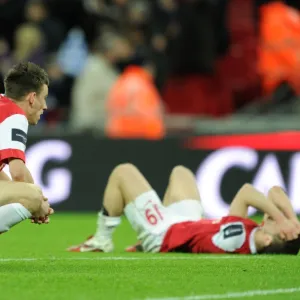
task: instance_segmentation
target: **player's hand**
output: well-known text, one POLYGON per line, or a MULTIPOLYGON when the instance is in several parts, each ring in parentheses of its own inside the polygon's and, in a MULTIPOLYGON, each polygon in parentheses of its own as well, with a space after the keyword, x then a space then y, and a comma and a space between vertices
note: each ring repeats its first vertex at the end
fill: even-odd
POLYGON ((54 213, 54 210, 51 208, 50 207, 48 215, 46 217, 42 217, 36 218, 38 217, 32 217, 31 219, 31 223, 37 224, 41 225, 39 224, 49 224, 50 220, 50 217, 48 217, 54 213))
POLYGON ((291 220, 291 221, 298 230, 300 231, 300 222, 298 218, 294 218, 292 219, 291 220))
POLYGON ((299 234, 300 234, 300 229, 298 225, 297 225, 292 221, 287 219, 285 220, 279 224, 278 225, 279 233, 280 237, 284 240, 292 240, 297 239, 299 234))
POLYGON ((43 196, 44 200, 42 203, 41 207, 39 212, 38 212, 32 216, 32 223, 40 224, 47 223, 45 224, 49 223, 49 215, 53 214, 54 212, 54 211, 50 206, 47 198, 43 196))
POLYGON ((44 217, 32 217, 31 219, 31 223, 40 224, 38 225, 45 224, 49 224, 50 220, 50 217, 49 216, 54 213, 54 210, 51 208, 50 207, 48 215, 44 217))

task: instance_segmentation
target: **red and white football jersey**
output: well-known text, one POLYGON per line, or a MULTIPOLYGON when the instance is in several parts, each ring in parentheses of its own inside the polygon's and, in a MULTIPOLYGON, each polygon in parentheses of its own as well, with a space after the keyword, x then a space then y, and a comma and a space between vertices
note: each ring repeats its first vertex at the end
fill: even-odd
POLYGON ((0 170, 2 170, 5 164, 8 163, 8 159, 13 158, 22 159, 25 163, 25 152, 27 139, 28 125, 28 121, 23 110, 11 100, 3 95, 0 95, 0 170))
POLYGON ((254 238, 254 234, 259 225, 252 220, 233 216, 228 216, 217 220, 202 220, 194 222, 185 222, 172 225, 167 232, 162 245, 160 252, 180 252, 203 253, 228 253, 251 254, 257 253, 254 238))

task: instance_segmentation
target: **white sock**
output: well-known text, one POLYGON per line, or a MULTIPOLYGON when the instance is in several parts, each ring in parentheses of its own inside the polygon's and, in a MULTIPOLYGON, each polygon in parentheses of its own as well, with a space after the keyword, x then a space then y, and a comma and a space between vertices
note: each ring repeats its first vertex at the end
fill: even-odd
POLYGON ((32 216, 31 214, 24 206, 19 203, 15 203, 11 204, 8 204, 1 207, 0 208, 0 233, 7 232, 10 228, 24 220, 29 218, 32 216))
POLYGON ((104 216, 102 211, 101 210, 98 214, 97 228, 95 236, 96 239, 112 239, 112 235, 115 229, 121 222, 121 217, 116 217, 104 216))

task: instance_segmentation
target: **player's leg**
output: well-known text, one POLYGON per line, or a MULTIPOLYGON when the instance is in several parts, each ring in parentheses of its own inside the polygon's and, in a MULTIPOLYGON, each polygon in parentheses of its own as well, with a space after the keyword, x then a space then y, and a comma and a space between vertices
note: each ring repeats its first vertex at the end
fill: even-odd
MULTIPOLYGON (((169 182, 164 196, 163 203, 172 214, 183 216, 186 220, 191 221, 195 221, 203 218, 203 209, 201 204, 201 200, 194 174, 187 168, 182 166, 177 166, 173 168, 173 169, 169 177, 169 182)), ((135 244, 124 249, 128 252, 142 252, 143 248, 140 241, 135 244)))
POLYGON ((142 228, 138 228, 139 224, 135 224, 136 213, 137 209, 136 205, 143 204, 145 199, 153 198, 158 198, 150 185, 136 167, 131 164, 123 164, 116 167, 113 171, 110 176, 104 193, 103 208, 98 214, 97 229, 95 235, 83 244, 69 248, 68 250, 77 252, 98 251, 111 252, 113 249, 112 236, 114 229, 121 223, 121 216, 125 211, 125 213, 135 230, 138 231, 142 228), (134 202, 138 204, 133 204, 134 202))
POLYGON ((164 206, 168 207, 168 209, 177 214, 187 217, 191 221, 198 220, 203 218, 203 209, 201 203, 201 199, 196 180, 194 175, 191 170, 183 166, 175 166, 170 175, 168 184, 163 201, 164 206))
POLYGON ((118 217, 122 215, 125 206, 131 202, 132 202, 138 197, 143 194, 153 190, 151 186, 145 178, 135 166, 131 164, 121 164, 115 168, 110 176, 104 193, 103 206, 103 214, 112 217, 118 217))
MULTIPOLYGON (((131 164, 122 164, 115 168, 110 177, 104 193, 103 204, 103 208, 98 215, 97 230, 94 238, 103 244, 108 246, 103 250, 113 251, 112 240, 112 235, 115 228, 120 224, 121 220, 120 216, 125 212, 125 207, 143 195, 145 195, 153 193, 153 189, 145 178, 135 166, 131 164)), ((127 216, 130 222, 135 216, 127 216)))
POLYGON ((0 180, 0 233, 7 231, 13 226, 19 223, 24 220, 32 217, 39 213, 42 207, 44 199, 41 190, 37 186, 30 184, 20 182, 16 182, 0 180))
POLYGON ((5 181, 11 181, 11 180, 7 174, 3 171, 0 171, 0 181, 4 180, 5 181))

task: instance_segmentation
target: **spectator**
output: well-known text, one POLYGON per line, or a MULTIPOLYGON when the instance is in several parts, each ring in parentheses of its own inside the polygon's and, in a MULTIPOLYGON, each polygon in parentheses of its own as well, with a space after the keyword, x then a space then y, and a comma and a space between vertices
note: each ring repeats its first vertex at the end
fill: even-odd
POLYGON ((164 137, 165 133, 163 118, 161 99, 153 81, 154 73, 154 68, 152 64, 146 64, 142 67, 136 66, 129 66, 113 86, 109 96, 107 105, 108 109, 108 121, 106 127, 106 133, 111 138, 131 138, 154 139, 160 139, 164 137))
POLYGON ((300 93, 300 86, 299 82, 300 78, 299 74, 300 66, 299 58, 300 52, 300 14, 298 10, 287 5, 284 2, 278 1, 277 1, 261 6, 260 37, 258 67, 261 75, 263 88, 266 95, 270 95, 280 85, 287 82, 299 96, 300 93))
POLYGON ((177 34, 179 30, 178 17, 178 6, 174 0, 157 0, 152 2, 152 16, 153 22, 151 22, 152 41, 152 45, 156 51, 161 51, 165 50, 169 39, 174 38, 177 34))
POLYGON ((9 47, 8 43, 4 37, 0 38, 0 93, 4 93, 4 78, 6 71, 6 67, 5 67, 7 60, 9 56, 9 47))
POLYGON ((16 29, 24 20, 24 8, 26 0, 0 0, 0 36, 4 36, 3 37, 9 45, 11 48, 13 45, 13 39, 14 33, 16 29))
POLYGON ((140 1, 131 3, 128 7, 128 30, 127 34, 131 42, 134 46, 136 50, 136 55, 144 57, 148 54, 147 35, 149 19, 149 6, 145 1, 140 1))
POLYGON ((14 50, 9 54, 11 55, 6 55, 2 61, 2 72, 5 73, 13 65, 19 62, 24 61, 31 61, 40 65, 43 65, 45 57, 44 46, 44 38, 43 34, 36 26, 27 24, 25 23, 20 26, 16 31, 14 37, 14 42, 15 46, 14 50))
POLYGON ((79 131, 92 129, 103 130, 106 116, 105 113, 105 105, 109 91, 116 80, 118 75, 114 65, 120 60, 125 59, 132 55, 132 50, 127 40, 122 37, 112 33, 108 33, 103 35, 100 39, 95 42, 94 53, 89 55, 86 65, 82 73, 77 79, 73 89, 72 104, 71 119, 70 123, 72 128, 79 131))
POLYGON ((27 61, 31 61, 43 66, 44 60, 44 44, 45 40, 43 34, 38 27, 32 25, 22 24, 17 30, 15 34, 15 43, 14 58, 15 62, 27 61))
POLYGON ((64 27, 60 21, 52 18, 49 14, 48 10, 44 1, 40 0, 29 0, 25 11, 25 15, 27 20, 32 23, 37 25, 45 35, 46 44, 46 48, 47 52, 55 52, 58 48, 63 40, 65 33, 64 27))
POLYGON ((103 25, 110 25, 116 30, 123 33, 124 28, 126 28, 127 18, 128 0, 113 0, 109 1, 105 0, 86 0, 82 3, 85 9, 91 16, 96 17, 96 22, 100 27, 103 25))
POLYGON ((216 7, 214 1, 208 0, 195 0, 191 1, 178 1, 178 21, 180 24, 180 30, 173 44, 171 56, 171 73, 178 75, 197 73, 204 74, 211 74, 214 72, 215 62, 217 55, 216 38, 214 28, 215 20, 214 15, 216 7))
POLYGON ((156 84, 161 91, 168 74, 169 65, 170 61, 169 56, 170 52, 169 50, 173 48, 174 41, 177 37, 180 31, 180 26, 178 22, 178 4, 173 0, 157 0, 152 2, 152 21, 150 25, 150 30, 151 34, 150 41, 151 47, 153 54, 153 59, 156 66, 156 84))
POLYGON ((62 108, 61 116, 63 116, 63 120, 67 120, 68 116, 67 112, 70 106, 72 89, 76 77, 80 74, 84 67, 88 56, 88 47, 84 33, 80 28, 72 28, 69 32, 66 38, 63 42, 58 50, 57 54, 48 59, 47 68, 51 81, 51 91, 50 91, 57 100, 58 105, 62 108))

